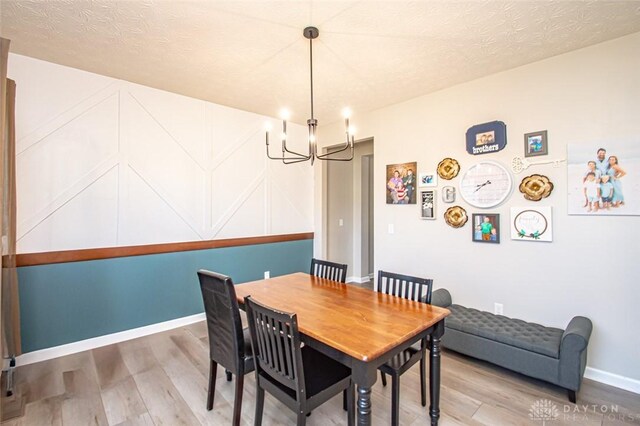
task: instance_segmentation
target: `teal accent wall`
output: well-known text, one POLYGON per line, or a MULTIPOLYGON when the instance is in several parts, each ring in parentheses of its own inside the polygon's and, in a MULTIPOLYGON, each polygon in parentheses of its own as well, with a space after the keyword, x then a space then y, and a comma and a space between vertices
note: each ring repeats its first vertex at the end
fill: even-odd
POLYGON ((308 272, 313 250, 313 240, 297 241, 129 257, 25 267, 18 268, 23 352, 30 352, 196 314, 204 311, 197 275, 197 269, 208 269, 231 276, 236 284, 263 278, 264 271, 270 271, 271 277, 296 272, 308 272))

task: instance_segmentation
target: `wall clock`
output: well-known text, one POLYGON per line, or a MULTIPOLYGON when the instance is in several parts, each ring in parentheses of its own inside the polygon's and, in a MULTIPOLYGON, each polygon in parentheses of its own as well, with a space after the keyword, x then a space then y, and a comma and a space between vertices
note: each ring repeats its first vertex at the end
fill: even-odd
POLYGON ((488 161, 484 161, 471 166, 464 174, 460 183, 460 194, 467 203, 478 208, 491 208, 497 206, 507 199, 511 192, 513 187, 513 181, 510 172, 502 165, 496 162, 488 161))

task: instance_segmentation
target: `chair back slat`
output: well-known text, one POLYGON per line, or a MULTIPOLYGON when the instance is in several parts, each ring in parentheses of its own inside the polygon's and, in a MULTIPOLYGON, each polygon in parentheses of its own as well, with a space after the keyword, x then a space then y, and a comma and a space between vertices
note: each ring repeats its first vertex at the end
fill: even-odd
POLYGON ((331 262, 317 259, 313 258, 311 263, 311 267, 310 274, 311 275, 343 283, 347 282, 346 281, 347 269, 348 265, 331 262))
POLYGON ((249 296, 245 298, 245 303, 256 364, 256 371, 260 376, 260 371, 287 387, 295 391, 299 402, 306 394, 302 364, 301 343, 296 314, 287 313, 274 310, 257 302, 249 296))
POLYGON ((430 304, 433 284, 433 280, 429 279, 398 274, 393 273, 380 270, 378 274, 377 291, 411 300, 430 304))
POLYGON ((241 320, 234 286, 231 278, 221 274, 200 269, 197 273, 199 278, 206 316, 211 359, 222 365, 234 374, 238 374, 240 367, 240 361, 244 359, 245 351, 241 320))

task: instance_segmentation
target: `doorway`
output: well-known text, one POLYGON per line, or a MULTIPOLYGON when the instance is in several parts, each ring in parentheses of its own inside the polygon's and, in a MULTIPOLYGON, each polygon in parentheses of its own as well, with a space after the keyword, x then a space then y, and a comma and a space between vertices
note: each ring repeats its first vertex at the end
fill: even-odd
POLYGON ((374 245, 373 224, 374 220, 373 203, 373 139, 367 139, 355 143, 353 160, 348 162, 327 161, 326 192, 324 211, 326 215, 326 251, 328 260, 348 264, 347 282, 359 283, 369 282, 374 271, 374 245))

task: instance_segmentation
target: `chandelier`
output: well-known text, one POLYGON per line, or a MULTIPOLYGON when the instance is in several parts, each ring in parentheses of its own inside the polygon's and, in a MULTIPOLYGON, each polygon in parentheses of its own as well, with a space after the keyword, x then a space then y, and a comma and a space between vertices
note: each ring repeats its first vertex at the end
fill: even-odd
POLYGON ((303 32, 304 37, 309 40, 310 64, 310 102, 311 106, 310 111, 311 118, 307 119, 308 133, 308 154, 300 153, 287 148, 287 122, 289 119, 289 113, 285 110, 281 111, 282 127, 282 132, 280 136, 281 142, 281 156, 271 156, 269 149, 269 139, 270 129, 267 124, 266 137, 266 149, 268 158, 274 160, 280 160, 285 164, 291 164, 310 160, 313 166, 314 159, 336 161, 349 161, 353 159, 354 147, 354 130, 349 125, 350 111, 347 107, 343 111, 343 115, 345 122, 345 128, 346 140, 344 144, 337 148, 330 150, 323 154, 317 154, 317 140, 316 133, 318 121, 314 117, 313 66, 312 44, 314 39, 318 37, 320 31, 315 27, 306 27, 303 32), (334 156, 337 154, 349 150, 348 156, 344 155, 340 156, 334 156))

